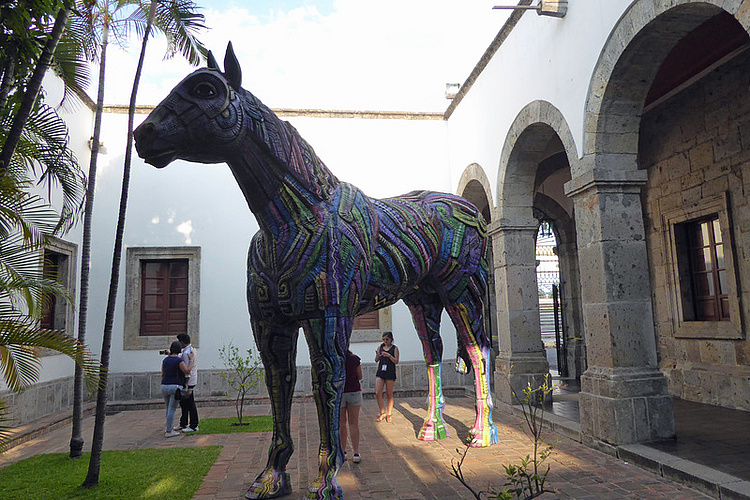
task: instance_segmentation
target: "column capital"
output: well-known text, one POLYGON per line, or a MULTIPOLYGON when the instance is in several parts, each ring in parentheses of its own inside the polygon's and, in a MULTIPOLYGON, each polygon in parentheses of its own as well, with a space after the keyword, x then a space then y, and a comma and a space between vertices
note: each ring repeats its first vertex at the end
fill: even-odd
POLYGON ((488 235, 491 236, 506 232, 531 232, 536 234, 539 225, 539 221, 533 218, 527 219, 518 219, 500 218, 493 221, 488 224, 488 235))
POLYGON ((648 175, 646 170, 628 170, 592 169, 564 184, 565 194, 569 197, 574 198, 593 188, 600 192, 621 193, 639 193, 642 187, 647 183, 648 175))

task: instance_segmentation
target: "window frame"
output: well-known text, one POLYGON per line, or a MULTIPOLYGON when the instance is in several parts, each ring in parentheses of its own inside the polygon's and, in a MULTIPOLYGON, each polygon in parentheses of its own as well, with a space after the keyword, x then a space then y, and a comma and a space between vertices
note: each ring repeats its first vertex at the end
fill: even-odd
MULTIPOLYGON (((76 324, 76 315, 75 304, 77 300, 76 286, 77 282, 77 255, 78 245, 55 237, 50 237, 40 253, 40 268, 44 267, 45 252, 50 251, 55 253, 64 257, 64 264, 58 267, 58 277, 63 274, 63 279, 59 281, 68 291, 72 298, 72 302, 62 302, 58 301, 55 316, 55 325, 58 319, 63 323, 63 327, 58 329, 71 336, 75 336, 76 324)), ((42 356, 59 354, 58 352, 50 349, 41 349, 40 352, 42 356)))
POLYGON ((745 338, 742 326, 743 322, 740 305, 737 269, 735 258, 734 240, 729 209, 728 192, 716 196, 705 198, 697 206, 685 207, 664 213, 662 217, 665 230, 665 244, 672 313, 672 320, 675 338, 735 339, 745 338), (689 262, 688 248, 684 248, 686 237, 684 229, 687 224, 711 217, 717 215, 722 237, 727 277, 727 289, 730 320, 714 321, 707 321, 684 319, 691 317, 692 313, 686 314, 686 307, 692 307, 693 297, 692 273, 689 262))
POLYGON ((391 305, 378 310, 379 316, 379 329, 364 329, 352 330, 350 341, 350 343, 358 343, 381 342, 383 333, 387 331, 392 331, 392 320, 391 305))
POLYGON ((182 247, 128 247, 126 255, 126 277, 125 310, 123 345, 123 350, 141 350, 164 349, 175 339, 175 335, 140 335, 142 284, 142 277, 141 273, 143 261, 174 260, 188 260, 188 291, 187 334, 190 335, 192 344, 199 348, 200 296, 200 271, 201 247, 184 246, 182 247))

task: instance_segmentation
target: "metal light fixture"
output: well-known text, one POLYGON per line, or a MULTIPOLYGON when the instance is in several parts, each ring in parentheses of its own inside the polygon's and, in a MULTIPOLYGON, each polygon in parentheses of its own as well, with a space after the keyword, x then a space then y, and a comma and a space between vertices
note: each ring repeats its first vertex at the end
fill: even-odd
POLYGON ((535 6, 527 5, 505 6, 494 6, 493 9, 529 10, 535 10, 539 16, 540 15, 561 18, 565 16, 567 12, 568 0, 540 0, 539 4, 535 6))

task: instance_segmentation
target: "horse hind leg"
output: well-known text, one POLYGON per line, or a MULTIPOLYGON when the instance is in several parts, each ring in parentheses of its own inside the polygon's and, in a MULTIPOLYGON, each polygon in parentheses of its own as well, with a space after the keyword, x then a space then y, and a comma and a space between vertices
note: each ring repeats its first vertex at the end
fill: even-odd
POLYGON ((434 296, 434 300, 421 300, 409 297, 405 300, 410 310, 419 338, 422 343, 425 361, 427 365, 428 383, 428 412, 417 438, 424 441, 430 441, 444 438, 450 435, 445 425, 443 414, 445 402, 442 390, 441 371, 442 350, 443 350, 442 340, 439 334, 440 320, 443 309, 438 297, 434 296))
POLYGON ((474 373, 476 406, 476 420, 469 432, 470 443, 471 447, 486 447, 498 442, 498 431, 492 419, 492 411, 493 405, 490 390, 489 352, 490 346, 484 328, 483 305, 482 301, 474 298, 446 306, 448 312, 456 328, 459 338, 459 360, 464 362, 464 358, 469 360, 474 373))
POLYGON ((291 483, 286 466, 294 450, 290 429, 292 398, 296 380, 296 351, 298 331, 298 326, 281 328, 276 326, 253 322, 253 330, 264 368, 266 383, 271 402, 273 418, 273 439, 269 450, 267 465, 254 481, 246 493, 245 499, 267 499, 280 497, 291 493, 291 483))

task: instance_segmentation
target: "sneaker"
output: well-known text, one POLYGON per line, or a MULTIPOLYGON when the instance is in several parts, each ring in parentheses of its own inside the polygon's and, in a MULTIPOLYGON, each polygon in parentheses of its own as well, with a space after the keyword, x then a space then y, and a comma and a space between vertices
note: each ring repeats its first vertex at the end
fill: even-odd
POLYGON ((186 427, 182 429, 182 432, 185 433, 197 432, 199 429, 199 427, 192 428, 188 427, 186 427))
POLYGON ((178 436, 181 434, 179 431, 173 429, 172 431, 164 433, 166 438, 178 436))
POLYGON ((360 463, 360 454, 358 453, 354 453, 353 458, 353 463, 357 464, 360 463))

